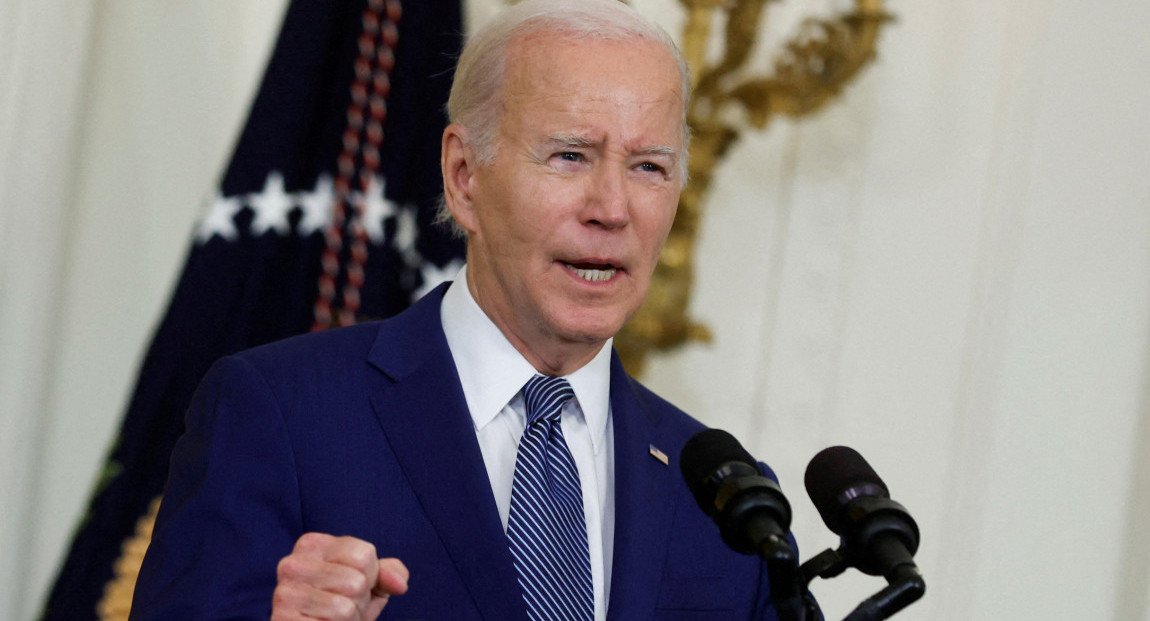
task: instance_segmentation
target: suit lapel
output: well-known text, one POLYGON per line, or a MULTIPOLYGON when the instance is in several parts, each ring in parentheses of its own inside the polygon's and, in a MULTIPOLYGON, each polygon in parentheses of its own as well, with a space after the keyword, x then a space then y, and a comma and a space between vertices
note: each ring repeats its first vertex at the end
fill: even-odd
POLYGON ((520 599, 518 582, 460 383, 439 320, 440 301, 447 286, 441 286, 410 310, 384 323, 368 359, 392 381, 383 382, 370 399, 392 450, 431 524, 436 530, 482 617, 495 621, 523 621, 527 619, 520 599))
POLYGON ((659 432, 659 414, 641 401, 624 371, 617 354, 613 354, 611 377, 611 401, 615 440, 615 531, 608 621, 634 621, 652 618, 667 554, 667 543, 677 496, 681 491, 678 469, 673 461, 668 466, 650 454, 652 446, 667 452, 670 447, 660 443, 663 437, 659 432))
MULTIPOLYGON (((495 621, 527 621, 512 560, 458 378, 438 315, 445 286, 439 287, 406 312, 383 323, 368 360, 387 377, 370 397, 392 450, 423 509, 441 539, 482 617, 495 621)), ((611 401, 615 451, 615 529, 608 621, 640 621, 652 618, 667 557, 667 542, 678 495, 683 492, 675 460, 667 466, 650 454, 651 445, 671 454, 666 435, 660 432, 658 411, 641 401, 616 354, 612 354, 611 401)))

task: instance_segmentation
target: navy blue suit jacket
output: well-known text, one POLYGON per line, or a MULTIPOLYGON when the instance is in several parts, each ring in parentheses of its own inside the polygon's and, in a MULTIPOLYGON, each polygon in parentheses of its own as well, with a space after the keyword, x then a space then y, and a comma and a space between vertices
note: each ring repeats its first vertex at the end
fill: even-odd
MULTIPOLYGON (((399 557, 410 570, 409 593, 392 598, 380 619, 527 621, 512 560, 458 376, 442 330, 439 311, 445 286, 393 319, 289 339, 223 359, 206 376, 189 411, 186 431, 173 453, 170 480, 136 590, 132 619, 268 619, 279 559, 289 554, 299 535, 311 531, 354 536, 373 543, 381 556, 399 557)), ((722 543, 716 527, 695 504, 679 473, 678 456, 685 441, 704 427, 627 376, 613 354, 610 393, 615 442, 615 534, 608 618, 615 621, 774 619, 765 569, 757 558, 733 553, 722 543), (651 455, 651 445, 670 456, 669 466, 651 455)))

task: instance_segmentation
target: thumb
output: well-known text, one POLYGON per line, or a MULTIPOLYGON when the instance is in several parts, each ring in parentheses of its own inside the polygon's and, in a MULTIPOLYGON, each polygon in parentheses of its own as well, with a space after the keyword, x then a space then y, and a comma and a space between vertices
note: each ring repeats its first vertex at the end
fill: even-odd
POLYGON ((374 621, 378 617, 389 600, 391 595, 401 595, 407 591, 408 585, 409 571, 402 562, 394 558, 387 558, 378 560, 378 580, 371 593, 372 597, 367 610, 367 620, 374 621))
POLYGON ((376 596, 401 595, 407 591, 408 586, 409 572, 405 565, 400 560, 393 558, 387 558, 378 560, 378 582, 371 592, 376 596))

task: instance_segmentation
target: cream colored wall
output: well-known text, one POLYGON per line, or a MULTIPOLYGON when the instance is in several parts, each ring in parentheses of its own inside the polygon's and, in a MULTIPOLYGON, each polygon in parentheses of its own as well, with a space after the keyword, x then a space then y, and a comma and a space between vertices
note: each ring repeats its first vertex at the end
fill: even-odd
MULTIPOLYGON (((745 138, 720 171, 700 235, 693 314, 712 328, 716 340, 653 359, 647 382, 692 413, 739 436, 753 453, 776 466, 795 509, 795 528, 805 558, 835 543, 815 514, 800 485, 805 464, 822 447, 839 442, 859 449, 920 521, 928 595, 897 618, 938 621, 1061 618, 1150 620, 1150 491, 1150 116, 1143 111, 1150 96, 1150 6, 1142 0, 1103 3, 971 0, 964 3, 890 3, 899 20, 883 34, 878 62, 822 116, 798 123, 778 121, 766 133, 745 138)), ((236 135, 284 2, 103 3, 16 0, 0 5, 0 494, 0 562, 21 569, 0 583, 0 618, 32 619, 118 423, 142 352, 186 251, 189 232, 236 135)), ((814 584, 829 619, 840 618, 879 585, 877 579, 854 576, 814 584)), ((799 16, 850 5, 836 0, 792 0, 772 6, 771 31, 785 34, 799 16)), ((635 0, 635 5, 677 33, 681 18, 675 0, 635 0)), ((498 0, 469 0, 468 11, 476 23, 500 6, 498 0)))
MULTIPOLYGON (((919 520, 924 537, 919 559, 928 581, 928 597, 898 617, 906 619, 1150 619, 1147 607, 1146 466, 1148 403, 1150 333, 1150 120, 1143 103, 1150 94, 1150 49, 1141 33, 1150 22, 1146 3, 1034 2, 1006 3, 978 0, 962 3, 890 3, 900 19, 884 33, 878 63, 819 119, 781 124, 741 145, 721 174, 702 226, 693 312, 714 329, 717 341, 668 355, 652 367, 650 384, 701 417, 736 432, 757 454, 777 466, 796 511, 796 531, 806 557, 835 544, 801 490, 804 463, 823 446, 842 443, 859 448, 919 520)), ((840 580, 814 586, 830 618, 840 618, 877 585, 873 579, 840 580)))

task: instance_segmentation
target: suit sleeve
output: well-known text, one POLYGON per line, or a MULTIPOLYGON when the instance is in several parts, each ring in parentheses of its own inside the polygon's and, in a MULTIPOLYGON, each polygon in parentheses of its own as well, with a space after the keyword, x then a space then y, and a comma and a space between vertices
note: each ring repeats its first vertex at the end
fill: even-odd
POLYGON ((299 493, 291 445, 278 400, 260 374, 240 358, 225 358, 212 367, 197 391, 187 415, 186 430, 173 451, 169 479, 151 543, 140 572, 130 619, 136 621, 179 619, 268 619, 278 562, 290 552, 301 530, 299 493))

